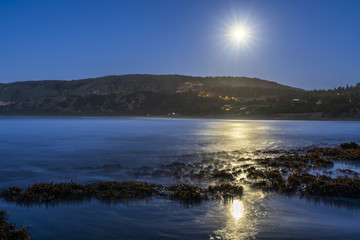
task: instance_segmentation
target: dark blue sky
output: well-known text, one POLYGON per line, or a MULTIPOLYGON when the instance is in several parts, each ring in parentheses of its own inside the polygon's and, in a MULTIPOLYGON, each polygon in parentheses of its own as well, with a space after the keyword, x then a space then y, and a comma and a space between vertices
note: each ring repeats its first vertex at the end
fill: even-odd
POLYGON ((289 85, 308 89, 321 88, 330 88, 360 82, 360 1, 312 0, 284 1, 268 0, 259 1, 191 0, 132 0, 126 1, 96 0, 0 0, 0 82, 53 79, 75 79, 108 75, 140 73, 159 74, 179 74, 199 76, 240 76, 257 77, 289 85), (235 47, 226 34, 234 22, 245 23, 251 30, 252 38, 247 41, 247 46, 235 47))

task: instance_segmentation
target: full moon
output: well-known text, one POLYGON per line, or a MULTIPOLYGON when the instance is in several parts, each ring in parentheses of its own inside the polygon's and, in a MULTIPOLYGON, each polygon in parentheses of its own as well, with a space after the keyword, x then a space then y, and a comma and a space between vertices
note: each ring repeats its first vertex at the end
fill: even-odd
POLYGON ((235 40, 239 40, 237 41, 244 40, 246 38, 246 34, 247 35, 245 30, 241 29, 236 29, 234 32, 233 36, 235 40))
POLYGON ((244 53, 244 51, 251 51, 252 46, 254 45, 254 40, 255 42, 256 38, 254 34, 254 26, 249 23, 246 19, 242 21, 235 19, 231 21, 228 21, 230 22, 224 24, 223 32, 222 36, 224 40, 222 43, 224 43, 225 48, 229 48, 232 52, 237 53, 244 53))

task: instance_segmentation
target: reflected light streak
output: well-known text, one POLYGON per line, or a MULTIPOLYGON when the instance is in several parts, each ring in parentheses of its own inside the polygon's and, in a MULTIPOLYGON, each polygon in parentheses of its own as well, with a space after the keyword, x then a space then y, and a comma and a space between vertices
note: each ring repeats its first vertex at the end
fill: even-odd
POLYGON ((241 201, 239 200, 234 200, 232 206, 231 213, 233 217, 234 218, 236 219, 234 220, 238 220, 243 217, 243 205, 241 201))
MULTIPOLYGON (((235 151, 240 151, 244 154, 240 157, 251 157, 247 155, 247 153, 261 148, 265 143, 268 144, 268 140, 264 134, 268 129, 262 129, 261 123, 251 122, 247 121, 227 120, 223 121, 208 123, 206 128, 203 129, 196 132, 196 135, 206 140, 208 143, 203 150, 210 152, 235 151)), ((232 162, 236 165, 236 160, 232 162)))

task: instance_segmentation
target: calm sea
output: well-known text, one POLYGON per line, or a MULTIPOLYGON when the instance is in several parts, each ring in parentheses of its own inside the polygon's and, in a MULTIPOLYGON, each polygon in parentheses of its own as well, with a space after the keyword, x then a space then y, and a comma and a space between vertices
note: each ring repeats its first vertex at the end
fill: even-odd
MULTIPOLYGON (((229 164, 243 157, 261 157, 261 151, 277 149, 294 150, 317 146, 337 146, 340 142, 360 141, 360 122, 314 121, 262 121, 183 119, 127 118, 50 118, 0 117, 0 189, 15 186, 25 187, 36 182, 48 182, 73 181, 83 183, 89 183, 99 181, 144 181, 153 183, 170 184, 185 182, 199 185, 208 183, 192 181, 186 169, 177 169, 175 175, 171 163, 181 164, 214 160, 229 164)), ((198 205, 187 205, 166 199, 152 199, 145 201, 106 204, 98 201, 61 203, 54 206, 25 206, 0 200, 0 208, 10 212, 10 220, 18 224, 29 225, 32 236, 36 239, 253 239, 306 238, 327 239, 358 238, 360 231, 360 202, 340 199, 306 199, 292 198, 245 189, 243 198, 228 202, 216 201, 204 202, 198 205)), ((359 164, 336 163, 336 167, 345 167, 359 172, 359 164)))

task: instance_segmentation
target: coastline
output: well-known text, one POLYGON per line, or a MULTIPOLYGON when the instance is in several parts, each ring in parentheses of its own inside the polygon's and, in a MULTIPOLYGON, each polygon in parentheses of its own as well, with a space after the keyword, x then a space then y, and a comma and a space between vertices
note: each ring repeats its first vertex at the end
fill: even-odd
POLYGON ((348 122, 356 121, 360 121, 360 116, 352 117, 322 117, 321 113, 301 113, 297 114, 287 113, 288 114, 266 115, 240 115, 236 114, 216 115, 177 115, 173 116, 165 115, 153 115, 149 116, 137 115, 80 115, 60 115, 48 114, 40 115, 42 114, 30 115, 25 114, 11 115, 0 115, 0 118, 6 118, 10 117, 19 118, 44 118, 42 117, 51 118, 130 118, 153 119, 192 119, 227 120, 247 120, 251 121, 253 120, 286 121, 350 121, 348 122))

